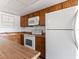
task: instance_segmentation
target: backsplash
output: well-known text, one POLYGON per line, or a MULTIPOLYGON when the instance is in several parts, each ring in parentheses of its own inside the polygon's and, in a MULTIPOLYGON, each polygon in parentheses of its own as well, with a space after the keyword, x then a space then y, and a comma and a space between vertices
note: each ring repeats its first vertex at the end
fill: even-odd
POLYGON ((33 32, 34 33, 35 32, 40 33, 42 30, 44 34, 45 32, 45 26, 36 26, 34 27, 27 27, 21 28, 21 31, 24 32, 33 32))

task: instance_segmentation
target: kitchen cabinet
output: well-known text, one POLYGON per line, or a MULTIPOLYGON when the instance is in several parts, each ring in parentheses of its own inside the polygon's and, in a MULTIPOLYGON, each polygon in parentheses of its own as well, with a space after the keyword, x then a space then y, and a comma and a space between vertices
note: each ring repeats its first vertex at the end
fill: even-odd
POLYGON ((57 4, 53 6, 46 8, 46 13, 48 13, 56 11, 62 9, 62 4, 60 3, 58 4, 57 4))
POLYGON ((40 26, 44 26, 45 24, 45 11, 39 11, 41 12, 37 12, 29 14, 26 16, 21 16, 21 24, 20 22, 22 28, 23 27, 28 27, 28 22, 29 18, 37 16, 39 16, 39 24, 40 26))
POLYGON ((23 35, 19 33, 9 33, 5 34, 7 33, 3 33, 1 34, 0 35, 0 39, 4 39, 13 41, 23 45, 23 35))
POLYGON ((20 25, 22 27, 27 27, 28 25, 28 16, 27 15, 25 16, 21 16, 20 25))
POLYGON ((40 22, 40 26, 45 26, 45 14, 46 10, 41 10, 40 13, 40 17, 39 17, 40 19, 39 24, 40 22))
POLYGON ((35 17, 35 16, 39 16, 40 14, 38 10, 37 12, 36 12, 29 14, 28 13, 28 18, 35 17))
POLYGON ((40 12, 38 11, 34 13, 34 16, 39 16, 40 14, 40 12))
POLYGON ((41 57, 43 59, 45 59, 45 37, 41 36, 36 36, 36 50, 41 52, 40 58, 41 57))
POLYGON ((8 38, 7 39, 14 41, 18 43, 21 43, 20 35, 10 35, 6 37, 8 38))
POLYGON ((34 17, 34 13, 30 13, 32 14, 28 14, 28 18, 34 17))
POLYGON ((78 5, 78 0, 69 0, 67 1, 62 3, 63 7, 64 8, 68 8, 69 7, 78 5))
POLYGON ((39 16, 39 12, 34 12, 36 13, 32 13, 24 16, 21 16, 20 25, 22 27, 28 27, 28 22, 29 18, 37 16, 39 16))

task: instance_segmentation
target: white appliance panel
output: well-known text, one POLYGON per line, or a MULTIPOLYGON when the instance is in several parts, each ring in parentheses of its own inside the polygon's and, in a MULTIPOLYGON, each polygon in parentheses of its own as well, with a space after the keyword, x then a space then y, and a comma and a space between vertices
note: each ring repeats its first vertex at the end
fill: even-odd
POLYGON ((73 40, 76 38, 72 35, 75 35, 73 34, 74 32, 70 30, 66 31, 67 30, 46 30, 46 59, 75 59, 76 57, 76 52, 77 48, 76 50, 76 45, 75 45, 73 40))
POLYGON ((76 20, 74 17, 76 12, 77 12, 76 6, 74 7, 72 7, 61 10, 49 13, 46 14, 46 29, 74 29, 74 25, 75 27, 74 23, 76 20))
MULTIPOLYGON (((75 31, 76 35, 76 37, 78 44, 79 42, 79 30, 77 30, 75 31)), ((76 59, 79 59, 79 49, 78 47, 77 55, 76 59)), ((78 46, 79 48, 79 43, 78 46)))
POLYGON ((35 50, 35 36, 33 35, 24 34, 24 46, 35 50), (33 44, 31 46, 28 44, 33 44), (29 40, 28 42, 26 41, 29 40))
POLYGON ((39 25, 39 16, 34 17, 30 18, 29 17, 28 24, 30 26, 39 25))

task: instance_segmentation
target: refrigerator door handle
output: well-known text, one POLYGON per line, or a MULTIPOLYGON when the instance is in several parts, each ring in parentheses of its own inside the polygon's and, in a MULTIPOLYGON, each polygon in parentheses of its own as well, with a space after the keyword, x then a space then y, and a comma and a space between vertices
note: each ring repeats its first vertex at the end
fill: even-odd
POLYGON ((74 34, 73 38, 74 36, 73 40, 75 45, 78 51, 78 43, 76 39, 76 33, 74 29, 73 34, 74 34))
POLYGON ((74 21, 74 16, 76 18, 78 13, 78 10, 76 10, 76 11, 72 19, 73 19, 73 21, 72 25, 74 28, 73 32, 74 36, 73 35, 74 38, 73 39, 74 43, 78 50, 78 44, 76 38, 76 34, 75 29, 76 19, 74 21))

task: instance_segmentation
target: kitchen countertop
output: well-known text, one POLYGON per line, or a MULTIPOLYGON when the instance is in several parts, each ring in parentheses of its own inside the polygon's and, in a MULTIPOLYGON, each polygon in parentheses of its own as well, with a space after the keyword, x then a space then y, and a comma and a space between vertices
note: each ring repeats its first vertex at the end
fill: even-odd
POLYGON ((21 32, 1 32, 0 34, 3 35, 1 34, 6 35, 21 35, 25 33, 21 32))
POLYGON ((2 32, 4 33, 0 33, 0 36, 7 35, 22 35, 26 34, 29 35, 33 35, 37 37, 41 37, 45 38, 45 33, 41 34, 42 35, 38 34, 32 34, 32 32, 2 32))
POLYGON ((0 40, 0 59, 37 59, 39 57, 40 53, 40 52, 34 50, 26 47, 26 48, 21 45, 14 42, 13 41, 5 40, 1 39, 3 40, 0 40))
POLYGON ((26 34, 39 36, 44 36, 45 34, 46 33, 40 34, 32 34, 32 32, 1 32, 0 34, 26 34))

